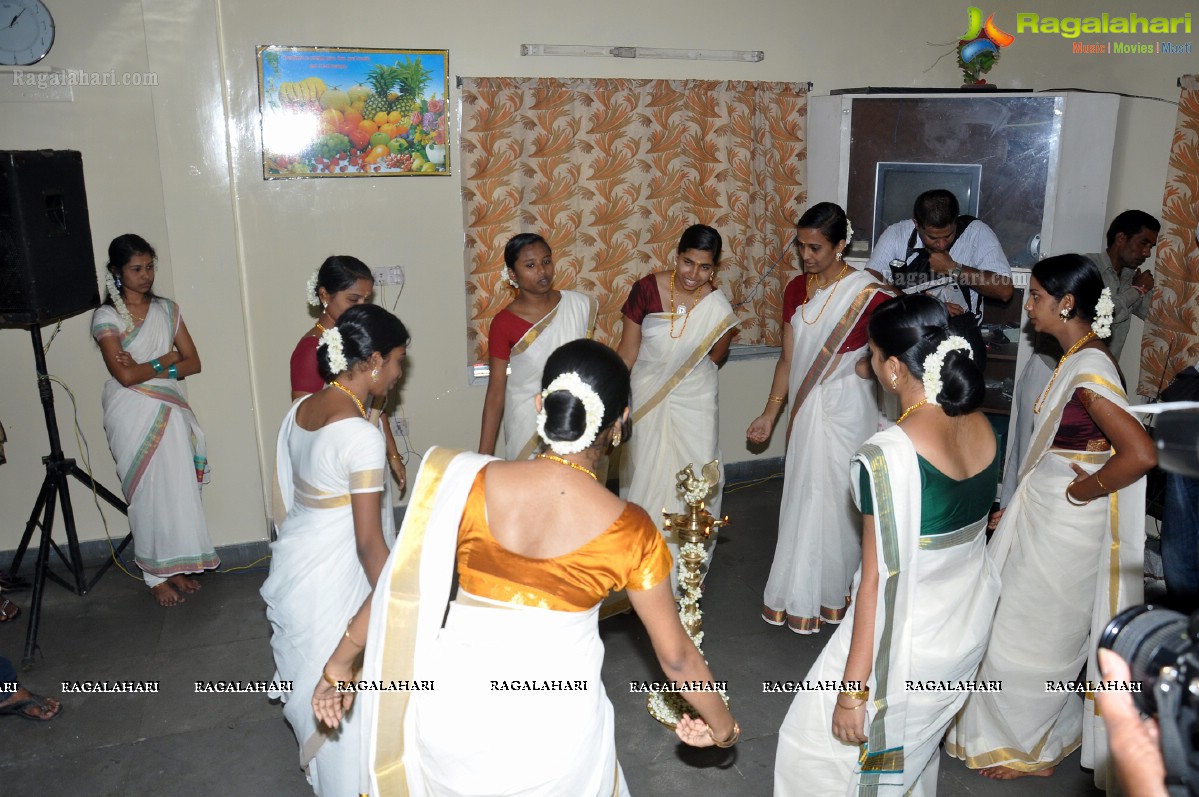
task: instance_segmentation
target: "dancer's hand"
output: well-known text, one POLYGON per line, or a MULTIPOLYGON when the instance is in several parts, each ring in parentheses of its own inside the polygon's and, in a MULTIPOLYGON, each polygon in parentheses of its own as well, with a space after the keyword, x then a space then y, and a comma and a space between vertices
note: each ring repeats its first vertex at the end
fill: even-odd
POLYGON ((866 742, 867 738, 864 731, 865 725, 865 700, 861 705, 852 709, 841 706, 839 701, 834 710, 832 720, 832 733, 835 738, 847 744, 861 744, 866 742))
POLYGON ((684 713, 675 728, 675 733, 682 742, 694 747, 710 747, 714 745, 714 741, 709 733, 708 725, 701 717, 691 718, 688 714, 684 713))
MULTIPOLYGON (((355 691, 339 691, 323 676, 318 682, 312 698, 313 711, 317 718, 331 729, 337 728, 341 720, 352 705, 355 695, 355 691)), ((340 671, 334 666, 327 665, 323 673, 331 680, 348 682, 352 680, 354 674, 349 671, 340 671)))
POLYGON ((392 474, 396 480, 402 493, 406 488, 406 467, 403 461, 396 455, 389 455, 388 460, 392 474))
POLYGON ((749 440, 754 443, 764 443, 769 437, 773 427, 773 421, 767 415, 761 415, 752 422, 748 428, 746 435, 749 440))
POLYGON ((1075 501, 1084 502, 1091 499, 1085 499, 1079 498, 1077 494, 1070 492, 1072 488, 1089 478, 1092 474, 1085 470, 1078 463, 1069 463, 1076 475, 1074 479, 1067 485, 1066 492, 1067 498, 1073 498, 1075 501))

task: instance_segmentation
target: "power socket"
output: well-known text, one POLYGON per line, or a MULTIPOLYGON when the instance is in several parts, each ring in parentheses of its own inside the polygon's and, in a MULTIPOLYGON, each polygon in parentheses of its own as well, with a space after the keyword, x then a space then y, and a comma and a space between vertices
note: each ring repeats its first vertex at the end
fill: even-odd
POLYGON ((405 283, 405 273, 403 267, 399 265, 381 267, 373 270, 376 285, 381 286, 394 285, 402 287, 405 283))
POLYGON ((405 417, 392 416, 391 420, 393 427, 393 435, 408 439, 409 432, 409 420, 405 417))

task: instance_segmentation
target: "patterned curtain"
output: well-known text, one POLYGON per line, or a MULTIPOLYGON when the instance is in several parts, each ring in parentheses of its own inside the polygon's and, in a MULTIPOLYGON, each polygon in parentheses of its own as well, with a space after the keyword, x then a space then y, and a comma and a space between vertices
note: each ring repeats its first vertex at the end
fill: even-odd
POLYGON ((770 264, 784 254, 805 201, 807 84, 730 81, 516 78, 463 78, 459 98, 461 165, 465 235, 468 363, 487 362, 487 331, 491 318, 515 296, 502 279, 504 243, 517 232, 538 232, 554 250, 558 287, 577 290, 599 299, 597 339, 614 346, 620 335, 621 309, 632 283, 647 273, 672 267, 678 239, 685 228, 699 221, 720 230, 725 244, 717 282, 736 304, 742 322, 735 343, 779 345, 781 298, 778 269, 767 276, 770 264))
POLYGON ((1139 395, 1155 399, 1179 371, 1199 360, 1199 191, 1199 75, 1181 77, 1181 91, 1177 121, 1172 143, 1163 203, 1162 227, 1157 250, 1154 295, 1143 338, 1139 395))

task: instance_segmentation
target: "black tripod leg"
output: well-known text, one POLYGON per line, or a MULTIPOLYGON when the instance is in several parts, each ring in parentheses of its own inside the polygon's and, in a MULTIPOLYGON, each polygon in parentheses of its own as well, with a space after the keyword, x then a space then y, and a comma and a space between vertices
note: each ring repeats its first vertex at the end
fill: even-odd
POLYGON ((53 526, 55 502, 53 491, 54 478, 53 474, 48 474, 40 501, 44 499, 45 509, 33 583, 33 588, 24 654, 22 661, 22 669, 28 670, 33 667, 34 653, 37 648, 37 639, 40 623, 41 606, 53 526))
POLYGON ((81 596, 86 594, 87 589, 85 584, 82 559, 77 534, 72 532, 76 528, 74 520, 73 508, 71 502, 68 482, 66 476, 68 471, 59 470, 54 474, 65 527, 68 531, 67 538, 67 544, 69 555, 69 564, 75 582, 74 591, 81 596))
MULTIPOLYGON (((72 462, 70 473, 78 480, 98 496, 127 516, 129 511, 126 503, 102 485, 98 483, 87 473, 72 462)), ((90 591, 114 563, 117 557, 122 553, 132 540, 132 532, 126 534, 113 553, 105 561, 87 584, 85 592, 90 591)))
POLYGON ((128 506, 126 502, 96 481, 86 472, 81 469, 72 459, 69 472, 86 487, 90 490, 94 490, 97 495, 122 513, 128 516, 128 506))
POLYGON ((47 501, 47 497, 53 489, 53 482, 51 474, 47 473, 21 540, 9 568, 9 572, 12 576, 16 577, 32 536, 33 530, 37 527, 38 517, 41 513, 47 501))

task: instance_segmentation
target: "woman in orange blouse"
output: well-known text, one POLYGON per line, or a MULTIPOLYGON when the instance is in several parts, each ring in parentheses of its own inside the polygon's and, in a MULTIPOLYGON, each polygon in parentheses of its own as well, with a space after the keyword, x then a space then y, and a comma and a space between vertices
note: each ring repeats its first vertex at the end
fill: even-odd
MULTIPOLYGON (((433 449, 424 460, 401 537, 372 598, 353 620, 329 662, 312 700, 317 717, 334 728, 353 702, 354 691, 336 691, 338 682, 351 682, 355 662, 366 641, 359 710, 370 729, 370 794, 390 794, 405 780, 409 795, 453 793, 609 795, 628 792, 616 758, 612 711, 600 675, 604 650, 597 629, 598 607, 608 592, 624 589, 645 624, 667 680, 713 682, 708 667, 680 624, 669 586, 670 555, 646 511, 611 494, 595 480, 595 463, 624 436, 628 417, 629 375, 619 356, 599 343, 578 339, 557 349, 547 361, 537 405, 539 434, 546 450, 532 461, 501 462, 482 455, 433 449), (456 561, 460 584, 448 613, 450 562, 456 561)), ((690 692, 688 698, 702 719, 685 719, 675 732, 693 746, 732 745, 740 731, 717 692, 690 692)))

